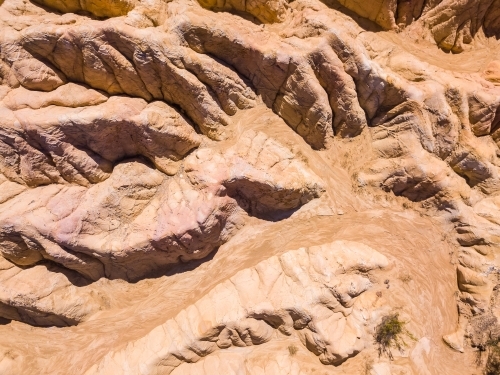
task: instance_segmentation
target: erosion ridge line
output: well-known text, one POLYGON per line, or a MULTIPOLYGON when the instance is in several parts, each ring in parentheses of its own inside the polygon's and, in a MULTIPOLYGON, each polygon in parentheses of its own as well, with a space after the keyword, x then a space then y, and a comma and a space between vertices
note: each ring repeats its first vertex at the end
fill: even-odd
MULTIPOLYGON (((89 338, 80 332, 108 321, 118 329, 115 338, 99 336, 92 361, 79 354, 68 366, 92 373, 190 374, 223 372, 234 373, 308 373, 333 368, 357 374, 366 358, 365 373, 390 375, 398 372, 438 374, 449 368, 463 369, 475 349, 482 350, 500 338, 500 308, 498 304, 500 223, 500 89, 499 0, 408 1, 230 0, 132 0, 114 2, 38 0, 34 3, 6 0, 0 4, 0 317, 10 322, 0 326, 7 338, 0 342, 0 370, 24 373, 61 373, 52 361, 29 354, 22 347, 28 327, 43 342, 47 326, 67 327, 56 334, 73 352, 89 338), (370 333, 385 314, 395 312, 406 320, 416 339, 396 361, 373 356, 377 352, 370 333), (282 287, 263 296, 264 284, 279 268, 285 275, 282 287), (363 230, 352 217, 374 217, 387 219, 386 229, 377 232, 371 220, 363 230), (435 262, 415 253, 415 244, 433 242, 435 262), (260 352, 295 347, 276 360, 260 352), (302 256, 313 248, 321 262, 307 265, 302 256), (429 227, 429 238, 407 223, 413 221, 429 227), (370 234, 347 244, 341 241, 365 230, 370 234), (396 248, 394 237, 408 235, 408 244, 396 248), (144 326, 126 330, 132 315, 144 326), (355 272, 342 267, 343 262, 360 262, 355 272), (428 267, 447 271, 422 277, 428 267), (257 271, 259 284, 244 276, 257 271), (428 292, 428 282, 436 283, 436 295, 428 292), (228 289, 247 288, 236 297, 228 289), (457 352, 446 357, 445 343, 457 352), (222 318, 205 320, 215 310, 222 318), (219 350, 233 346, 242 350, 219 350)), ((41 343, 42 357, 54 355, 53 350, 41 343)))

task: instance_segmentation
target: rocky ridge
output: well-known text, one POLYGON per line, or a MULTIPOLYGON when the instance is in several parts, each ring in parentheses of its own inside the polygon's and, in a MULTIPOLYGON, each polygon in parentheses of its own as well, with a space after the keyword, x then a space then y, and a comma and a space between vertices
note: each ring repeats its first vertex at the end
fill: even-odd
POLYGON ((95 353, 79 353, 68 366, 87 373, 264 373, 294 373, 354 371, 376 374, 430 374, 463 370, 480 371, 470 358, 490 341, 500 339, 500 308, 497 302, 499 227, 500 87, 499 0, 427 1, 323 1, 313 0, 200 1, 174 0, 95 2, 5 0, 0 6, 0 79, 0 316, 9 323, 0 327, 7 339, 0 343, 1 372, 66 373, 54 367, 52 349, 36 343, 38 356, 22 347, 29 329, 39 337, 75 341, 74 353, 84 348, 86 326, 100 333, 104 324, 116 327, 116 340, 95 342, 95 353), (413 331, 422 333, 395 361, 372 355, 377 351, 371 333, 384 314, 397 310, 406 317, 413 331), (426 275, 444 283, 436 298, 447 303, 405 309, 413 298, 429 299, 425 278, 410 275, 426 271, 426 260, 415 252, 431 238, 446 276, 426 275), (377 240, 369 235, 375 223, 360 227, 356 220, 379 217, 394 216, 377 240), (295 355, 257 358, 261 345, 277 352, 290 343, 308 350, 295 355), (267 291, 267 281, 281 267, 288 290, 267 291), (128 331, 132 322, 119 316, 133 312, 150 318, 136 318, 144 326, 128 331), (445 325, 424 334, 417 316, 445 325), (429 228, 429 238, 411 225, 412 219, 429 228), (304 263, 314 255, 324 271, 304 263), (407 243, 394 245, 403 232, 407 243), (165 304, 165 314, 151 307, 165 304), (213 314, 211 322, 196 322, 213 314), (336 226, 330 235, 321 231, 336 226), (151 299, 140 295, 148 289, 151 299))

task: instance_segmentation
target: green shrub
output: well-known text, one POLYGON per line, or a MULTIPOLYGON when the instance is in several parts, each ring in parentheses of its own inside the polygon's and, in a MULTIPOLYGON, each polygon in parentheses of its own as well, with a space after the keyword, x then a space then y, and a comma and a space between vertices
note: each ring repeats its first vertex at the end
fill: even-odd
POLYGON ((399 314, 395 313, 384 317, 381 322, 376 328, 375 335, 375 340, 378 345, 379 356, 386 354, 392 361, 393 357, 391 348, 396 348, 401 352, 404 348, 408 346, 404 339, 406 337, 415 340, 414 336, 405 328, 406 322, 399 319, 399 314))

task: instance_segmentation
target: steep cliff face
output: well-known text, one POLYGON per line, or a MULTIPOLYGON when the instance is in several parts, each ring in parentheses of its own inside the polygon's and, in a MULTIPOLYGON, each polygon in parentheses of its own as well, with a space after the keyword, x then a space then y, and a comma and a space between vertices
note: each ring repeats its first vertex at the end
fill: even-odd
POLYGON ((495 363, 500 330, 500 13, 500 0, 423 1, 279 0, 136 0, 128 1, 3 0, 0 11, 0 374, 228 374, 361 374, 380 375, 489 374, 495 363))

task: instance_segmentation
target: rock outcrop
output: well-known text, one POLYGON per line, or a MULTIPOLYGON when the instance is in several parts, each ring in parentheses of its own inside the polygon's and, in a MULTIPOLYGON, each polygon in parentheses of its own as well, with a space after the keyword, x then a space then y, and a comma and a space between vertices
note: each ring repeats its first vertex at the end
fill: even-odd
POLYGON ((286 252, 280 256, 268 259, 249 269, 242 270, 228 280, 218 285, 197 302, 183 310, 174 318, 156 328, 143 338, 129 346, 122 352, 111 354, 105 358, 101 364, 93 366, 86 374, 122 374, 128 371, 170 374, 182 373, 186 370, 177 371, 177 367, 184 363, 195 363, 218 350, 225 350, 233 346, 244 347, 263 344, 279 339, 281 335, 297 335, 304 346, 320 358, 321 363, 338 365, 362 351, 370 337, 367 328, 375 322, 377 311, 364 311, 376 297, 375 293, 359 302, 357 298, 372 287, 368 272, 388 266, 388 261, 384 256, 365 245, 341 241, 319 246, 286 252), (144 349, 139 353, 135 349, 136 345, 144 349))
POLYGON ((341 373, 386 374, 459 374, 480 371, 471 365, 475 351, 488 354, 500 339, 500 197, 500 0, 423 1, 285 0, 144 0, 104 1, 6 0, 0 3, 0 335, 0 374, 277 374, 341 373), (384 348, 373 336, 387 316, 400 316, 406 342, 384 348))
POLYGON ((26 191, 6 202, 4 214, 0 219, 0 231, 1 255, 19 266, 31 266, 44 259, 52 261, 81 274, 91 280, 97 280, 102 277, 137 280, 170 264, 202 258, 229 239, 232 234, 243 222, 244 210, 251 214, 285 212, 297 208, 320 195, 323 189, 320 180, 288 150, 262 133, 246 132, 237 143, 223 154, 213 154, 210 149, 200 149, 186 158, 183 172, 170 178, 139 159, 122 162, 115 166, 110 176, 104 181, 88 187, 53 184, 26 191))
POLYGON ((462 52, 467 44, 471 44, 476 35, 481 34, 488 37, 493 36, 497 38, 500 36, 500 29, 498 21, 500 16, 500 2, 496 0, 477 0, 473 1, 463 0, 458 1, 448 0, 425 1, 421 0, 380 0, 369 2, 361 2, 353 0, 339 0, 339 3, 363 17, 373 21, 384 29, 391 30, 401 30, 411 25, 410 33, 418 33, 422 35, 429 34, 438 46, 447 51, 458 53, 462 52))

